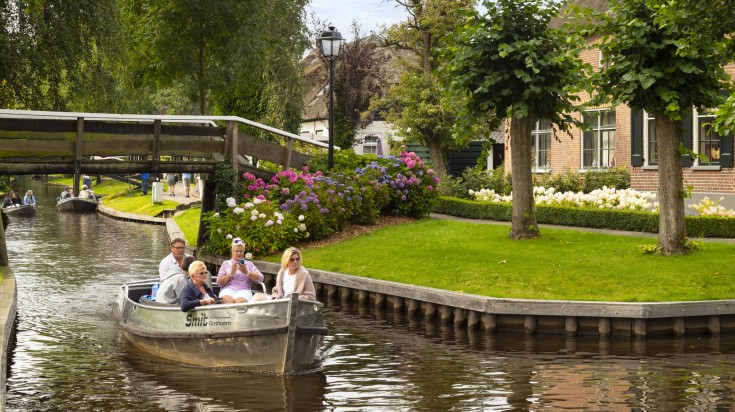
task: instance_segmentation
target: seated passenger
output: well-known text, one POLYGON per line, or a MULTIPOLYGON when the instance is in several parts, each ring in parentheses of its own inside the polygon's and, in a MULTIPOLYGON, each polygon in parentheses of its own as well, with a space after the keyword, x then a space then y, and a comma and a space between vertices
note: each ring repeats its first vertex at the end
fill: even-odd
POLYGON ((262 282, 264 278, 263 274, 257 269, 253 263, 244 259, 244 249, 245 245, 244 241, 239 238, 234 238, 231 247, 231 259, 223 262, 218 273, 217 282, 220 287, 220 292, 219 297, 222 298, 222 303, 242 303, 246 302, 252 298, 252 282, 262 282))
POLYGON ((198 260, 191 263, 188 271, 190 278, 181 292, 180 299, 180 307, 183 312, 187 312, 196 307, 204 305, 210 305, 216 303, 215 295, 211 288, 206 283, 208 272, 204 263, 198 260))
POLYGON ((182 261, 180 269, 172 268, 168 275, 161 283, 156 295, 156 302, 172 304, 179 304, 181 292, 186 285, 189 277, 187 273, 190 266, 196 259, 194 256, 185 256, 182 261))
POLYGON ((65 187, 65 189, 61 192, 60 199, 65 199, 73 197, 73 188, 69 187, 65 187))
POLYGON ((97 198, 96 197, 94 193, 91 189, 89 189, 87 185, 82 185, 81 189, 82 189, 79 193, 78 199, 79 198, 84 199, 88 199, 92 200, 97 198))
MULTIPOLYGON (((172 270, 180 270, 184 257, 189 256, 185 252, 185 241, 183 238, 177 237, 170 242, 170 247, 171 253, 162 259, 159 264, 159 276, 162 282, 172 270)), ((185 275, 188 273, 182 271, 185 275)))
POLYGON ((32 190, 28 190, 25 196, 24 195, 23 204, 26 205, 36 206, 36 201, 34 196, 32 190))
MULTIPOLYGON (((299 293, 299 299, 314 301, 316 300, 316 292, 309 272, 302 266, 301 255, 300 251, 294 247, 290 247, 283 252, 281 263, 281 268, 277 274, 276 283, 272 290, 272 294, 271 299, 282 298, 287 296, 292 293, 299 293)), ((268 299, 265 294, 259 293, 254 296, 253 301, 260 301, 268 299)))
POLYGON ((17 192, 13 191, 10 191, 6 196, 3 202, 2 207, 8 207, 19 206, 21 205, 21 201, 18 196, 17 192))

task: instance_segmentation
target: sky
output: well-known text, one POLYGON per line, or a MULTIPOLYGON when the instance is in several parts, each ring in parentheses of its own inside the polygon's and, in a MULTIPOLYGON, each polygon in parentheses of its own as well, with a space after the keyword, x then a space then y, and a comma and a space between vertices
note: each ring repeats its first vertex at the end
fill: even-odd
POLYGON ((351 41, 351 24, 353 20, 359 21, 362 27, 363 34, 367 34, 371 31, 378 31, 381 24, 389 26, 406 19, 407 15, 403 7, 392 0, 311 0, 306 9, 308 16, 313 12, 315 17, 334 26, 347 41, 351 41))

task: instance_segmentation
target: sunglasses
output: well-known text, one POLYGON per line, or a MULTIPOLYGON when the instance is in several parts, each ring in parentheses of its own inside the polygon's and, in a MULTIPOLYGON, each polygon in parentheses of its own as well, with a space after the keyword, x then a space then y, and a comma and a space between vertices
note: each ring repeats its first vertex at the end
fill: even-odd
POLYGON ((234 244, 239 245, 244 245, 245 243, 244 241, 238 238, 233 241, 234 244))
POLYGON ((293 257, 295 258, 290 258, 290 260, 288 261, 292 262, 296 262, 300 261, 300 257, 293 257))

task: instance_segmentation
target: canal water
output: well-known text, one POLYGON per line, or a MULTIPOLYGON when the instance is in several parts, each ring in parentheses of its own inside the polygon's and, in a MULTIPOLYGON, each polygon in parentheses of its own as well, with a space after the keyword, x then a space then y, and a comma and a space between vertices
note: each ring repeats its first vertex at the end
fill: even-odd
POLYGON ((96 214, 58 214, 53 205, 60 189, 24 178, 15 188, 21 190, 33 189, 39 204, 37 217, 12 219, 6 233, 11 265, 17 279, 19 300, 17 334, 9 359, 6 411, 488 411, 518 410, 677 411, 735 410, 735 336, 636 340, 620 338, 606 339, 514 334, 487 335, 406 318, 391 311, 329 305, 324 316, 330 331, 319 354, 321 362, 311 373, 285 377, 207 370, 163 363, 129 347, 118 332, 110 308, 122 282, 155 276, 158 262, 168 251, 163 227, 116 221, 96 214))

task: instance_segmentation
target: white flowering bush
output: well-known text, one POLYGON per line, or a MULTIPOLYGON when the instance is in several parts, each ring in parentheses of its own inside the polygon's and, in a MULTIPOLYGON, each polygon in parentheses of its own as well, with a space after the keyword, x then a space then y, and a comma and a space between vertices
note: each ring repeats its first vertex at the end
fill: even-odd
POLYGON ((218 255, 229 256, 231 244, 233 237, 239 237, 245 241, 245 252, 257 255, 269 255, 284 249, 310 236, 302 215, 297 215, 282 212, 279 206, 261 198, 257 198, 243 204, 238 205, 234 198, 228 198, 226 203, 228 207, 227 210, 206 215, 202 218, 207 222, 209 240, 206 245, 206 251, 218 255))
MULTIPOLYGON (((630 189, 617 189, 605 187, 593 191, 589 193, 579 192, 556 192, 554 188, 534 187, 533 192, 536 205, 558 205, 590 208, 623 210, 656 211, 659 203, 653 202, 654 195, 646 192, 640 192, 630 189)), ((502 196, 497 194, 492 190, 482 189, 478 191, 469 190, 469 194, 477 200, 482 202, 511 204, 513 195, 502 196)))
POLYGON ((724 196, 717 200, 713 200, 708 197, 704 197, 701 202, 688 206, 692 209, 696 210, 700 215, 705 216, 733 217, 735 217, 735 211, 726 208, 719 203, 724 200, 724 196))

